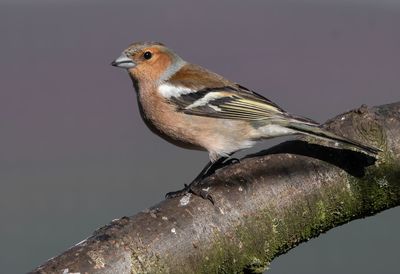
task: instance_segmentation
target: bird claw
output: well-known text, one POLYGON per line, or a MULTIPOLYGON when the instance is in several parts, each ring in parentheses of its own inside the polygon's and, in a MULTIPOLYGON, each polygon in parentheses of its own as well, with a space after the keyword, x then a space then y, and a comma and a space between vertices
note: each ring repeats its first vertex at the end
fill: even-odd
POLYGON ((185 195, 189 193, 190 191, 190 185, 184 184, 184 188, 180 190, 166 193, 165 198, 168 199, 174 198, 176 197, 180 197, 185 195))
POLYGON ((197 194, 193 192, 192 193, 198 196, 200 196, 204 199, 208 199, 214 206, 215 202, 212 196, 213 195, 210 195, 208 191, 201 189, 203 190, 200 190, 198 194, 197 194))
POLYGON ((191 193, 204 199, 208 199, 213 205, 215 201, 207 190, 201 188, 202 181, 207 177, 214 173, 217 170, 223 167, 230 165, 235 164, 240 162, 240 160, 236 158, 231 158, 224 161, 222 160, 217 163, 209 163, 196 178, 189 185, 184 183, 184 189, 176 191, 167 193, 165 196, 166 199, 169 199, 186 195, 187 193, 191 193))
POLYGON ((208 199, 212 204, 214 204, 214 200, 212 196, 209 194, 208 190, 203 189, 199 189, 199 181, 193 181, 190 185, 184 184, 184 188, 180 190, 172 192, 168 192, 165 196, 166 199, 169 199, 183 196, 189 193, 191 193, 204 199, 208 199))

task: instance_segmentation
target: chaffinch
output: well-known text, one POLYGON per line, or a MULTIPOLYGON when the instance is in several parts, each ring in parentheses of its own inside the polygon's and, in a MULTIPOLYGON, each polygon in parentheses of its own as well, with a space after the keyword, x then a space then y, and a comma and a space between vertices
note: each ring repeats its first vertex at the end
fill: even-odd
POLYGON ((368 154, 377 154, 379 150, 337 135, 324 129, 317 123, 312 120, 290 114, 274 103, 261 95, 206 69, 185 61, 175 53, 159 42, 138 42, 130 45, 111 65, 127 69, 137 92, 138 102, 141 114, 144 121, 153 132, 171 143, 185 148, 209 151, 210 162, 193 182, 180 191, 168 193, 167 197, 179 196, 189 192, 210 198, 206 193, 196 190, 195 186, 199 184, 200 179, 210 174, 228 157, 236 151, 252 147, 259 140, 280 136, 298 134, 303 134, 340 143, 368 154))

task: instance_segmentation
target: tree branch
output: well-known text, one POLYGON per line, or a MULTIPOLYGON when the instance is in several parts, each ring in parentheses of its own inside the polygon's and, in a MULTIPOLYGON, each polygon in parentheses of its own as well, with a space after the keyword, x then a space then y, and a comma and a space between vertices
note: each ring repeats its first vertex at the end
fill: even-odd
POLYGON ((122 217, 99 229, 89 238, 35 269, 31 273, 211 273, 262 272, 274 258, 303 242, 332 228, 352 220, 372 215, 380 211, 399 205, 400 199, 400 102, 371 108, 365 106, 338 116, 324 124, 327 128, 339 134, 384 149, 378 160, 354 151, 323 146, 312 139, 285 142, 268 150, 247 157, 239 163, 223 168, 204 182, 216 202, 213 206, 209 201, 190 195, 163 201, 149 209, 130 217, 122 217))

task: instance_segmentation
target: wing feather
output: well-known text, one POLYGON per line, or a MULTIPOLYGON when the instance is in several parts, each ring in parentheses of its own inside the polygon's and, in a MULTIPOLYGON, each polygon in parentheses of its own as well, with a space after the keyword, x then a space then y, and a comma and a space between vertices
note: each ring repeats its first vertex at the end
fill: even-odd
POLYGON ((171 103, 175 104, 178 110, 187 114, 226 119, 253 120, 259 120, 272 119, 286 114, 286 112, 269 100, 239 85, 233 86, 226 86, 214 88, 208 88, 204 89, 177 97, 173 97, 169 99, 171 103))

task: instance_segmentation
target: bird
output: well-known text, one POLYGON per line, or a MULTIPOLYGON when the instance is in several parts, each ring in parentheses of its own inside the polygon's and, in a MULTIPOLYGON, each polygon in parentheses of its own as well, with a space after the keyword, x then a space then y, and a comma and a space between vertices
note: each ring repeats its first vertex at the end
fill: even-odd
POLYGON ((377 155, 380 149, 366 145, 354 140, 340 136, 323 128, 319 123, 307 118, 291 114, 267 98, 241 85, 227 79, 220 75, 198 65, 192 64, 184 60, 172 50, 160 42, 135 42, 125 49, 119 57, 113 61, 110 65, 127 70, 136 91, 140 113, 143 120, 150 130, 172 144, 188 149, 208 151, 210 161, 190 184, 186 184, 182 190, 167 193, 166 198, 178 197, 190 193, 209 199, 213 202, 211 195, 204 190, 198 187, 203 179, 222 166, 235 162, 237 159, 228 159, 233 153, 254 146, 258 141, 275 137, 301 134, 338 143, 370 155, 377 155))

